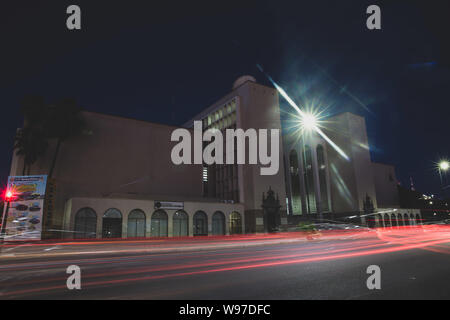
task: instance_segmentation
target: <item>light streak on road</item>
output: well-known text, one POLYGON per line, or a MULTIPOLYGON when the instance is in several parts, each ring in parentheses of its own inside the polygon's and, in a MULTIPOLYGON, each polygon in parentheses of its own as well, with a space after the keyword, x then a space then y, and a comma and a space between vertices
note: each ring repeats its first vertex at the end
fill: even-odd
MULTIPOLYGON (((105 257, 82 259, 73 257, 55 261, 31 262, 7 264, 5 259, 1 260, 1 274, 26 272, 36 274, 35 278, 18 280, 6 278, 0 282, 7 289, 3 293, 3 298, 42 294, 49 291, 66 292, 65 278, 60 271, 70 264, 79 264, 83 269, 83 288, 88 291, 89 288, 128 285, 142 281, 146 282, 164 279, 177 278, 226 272, 240 272, 261 268, 272 268, 291 265, 346 259, 383 254, 394 254, 405 250, 420 249, 430 250, 442 254, 450 254, 449 247, 443 245, 450 242, 450 228, 446 226, 406 226, 388 228, 371 231, 333 231, 329 233, 323 232, 318 240, 285 244, 281 247, 262 246, 256 247, 254 251, 234 251, 228 248, 207 252, 183 252, 167 254, 145 255, 128 255, 117 257, 105 257), (331 240, 340 234, 340 241, 353 237, 353 239, 342 242, 331 240), (46 277, 37 276, 45 271, 50 274, 46 277)), ((279 239, 284 238, 304 236, 299 233, 277 235, 279 239)), ((266 239, 277 239, 271 235, 266 239)), ((211 243, 217 243, 220 239, 216 239, 211 243)), ((245 242, 244 237, 238 237, 245 242)))

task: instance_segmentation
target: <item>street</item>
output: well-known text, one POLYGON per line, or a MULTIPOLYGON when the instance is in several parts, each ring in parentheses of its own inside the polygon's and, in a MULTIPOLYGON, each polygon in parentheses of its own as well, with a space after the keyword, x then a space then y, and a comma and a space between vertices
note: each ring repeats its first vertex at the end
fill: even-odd
POLYGON ((142 240, 130 241, 105 241, 78 243, 48 243, 27 245, 3 244, 0 260, 0 299, 191 299, 198 300, 222 299, 449 299, 450 265, 450 231, 447 226, 426 226, 344 232, 323 232, 311 239, 300 233, 193 239, 142 240), (69 290, 66 285, 68 275, 65 270, 70 264, 81 267, 81 290, 69 290), (371 265, 378 265, 381 271, 381 290, 368 290, 366 283, 369 276, 366 268, 371 265))

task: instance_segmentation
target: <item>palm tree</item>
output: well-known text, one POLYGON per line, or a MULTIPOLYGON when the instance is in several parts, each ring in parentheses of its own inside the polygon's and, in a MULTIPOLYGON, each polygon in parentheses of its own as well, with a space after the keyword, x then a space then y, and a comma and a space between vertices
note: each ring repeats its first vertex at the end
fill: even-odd
POLYGON ((52 105, 48 106, 45 119, 45 125, 48 138, 52 139, 56 139, 56 146, 55 151, 49 171, 48 178, 52 177, 61 145, 65 141, 70 138, 79 135, 85 129, 85 124, 81 114, 81 108, 77 106, 76 101, 72 99, 63 99, 52 105))
POLYGON ((24 165, 23 174, 24 176, 28 167, 28 174, 32 164, 48 150, 48 139, 56 139, 56 146, 52 161, 49 169, 48 178, 52 177, 61 145, 66 140, 81 133, 85 126, 84 121, 81 115, 81 109, 73 99, 63 99, 58 101, 52 105, 45 104, 44 100, 41 96, 27 95, 21 102, 21 112, 24 116, 24 127, 17 132, 14 148, 17 155, 24 156, 24 165))
POLYGON ((17 150, 16 154, 24 157, 24 163, 22 175, 26 175, 26 169, 28 169, 28 175, 31 165, 35 163, 37 159, 45 153, 47 149, 48 145, 47 138, 45 133, 42 127, 32 126, 26 126, 26 127, 19 129, 16 135, 15 140, 14 149, 17 150))
POLYGON ((24 124, 23 128, 19 129, 15 138, 14 148, 17 155, 22 155, 24 158, 23 174, 24 176, 28 167, 28 174, 32 164, 35 163, 38 158, 46 152, 48 145, 46 133, 43 126, 43 120, 45 117, 45 108, 46 108, 44 100, 41 96, 27 95, 21 100, 21 112, 24 116, 24 124))

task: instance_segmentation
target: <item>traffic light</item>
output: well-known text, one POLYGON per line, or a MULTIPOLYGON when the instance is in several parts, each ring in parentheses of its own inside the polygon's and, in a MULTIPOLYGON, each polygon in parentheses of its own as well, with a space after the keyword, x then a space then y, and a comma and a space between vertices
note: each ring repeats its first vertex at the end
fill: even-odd
POLYGON ((5 201, 10 201, 12 199, 13 195, 13 194, 12 192, 8 190, 5 194, 5 201))

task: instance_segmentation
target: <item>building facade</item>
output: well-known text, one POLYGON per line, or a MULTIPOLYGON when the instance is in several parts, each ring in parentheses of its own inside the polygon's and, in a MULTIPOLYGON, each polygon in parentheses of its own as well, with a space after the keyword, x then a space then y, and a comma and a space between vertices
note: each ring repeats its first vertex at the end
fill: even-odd
MULTIPOLYGON (((61 145, 52 179, 56 186, 54 210, 47 217, 47 228, 66 238, 120 238, 213 235, 222 235, 280 230, 303 220, 325 219, 332 220, 355 216, 364 223, 387 224, 385 214, 390 210, 400 210, 394 189, 396 180, 394 168, 371 161, 364 118, 348 112, 336 115, 328 119, 323 131, 349 158, 344 158, 320 136, 313 134, 301 136, 290 133, 280 119, 280 104, 277 90, 257 83, 253 77, 243 76, 235 81, 229 93, 185 123, 182 127, 193 133, 194 121, 201 121, 203 130, 213 128, 223 131, 227 129, 279 129, 279 171, 272 175, 260 175, 261 164, 174 164, 171 159, 171 152, 176 143, 171 141, 171 135, 178 127, 84 111, 86 130, 80 135, 67 140, 61 145), (367 210, 367 201, 371 202, 372 210, 367 210)), ((56 145, 52 141, 47 153, 30 168, 30 175, 47 174, 56 145)), ((13 154, 10 176, 20 175, 24 166, 22 157, 13 154)), ((412 215, 417 222, 417 212, 407 212, 409 223, 412 215)), ((389 212, 389 225, 394 224, 389 212)), ((401 219, 396 212, 396 223, 401 219)))

